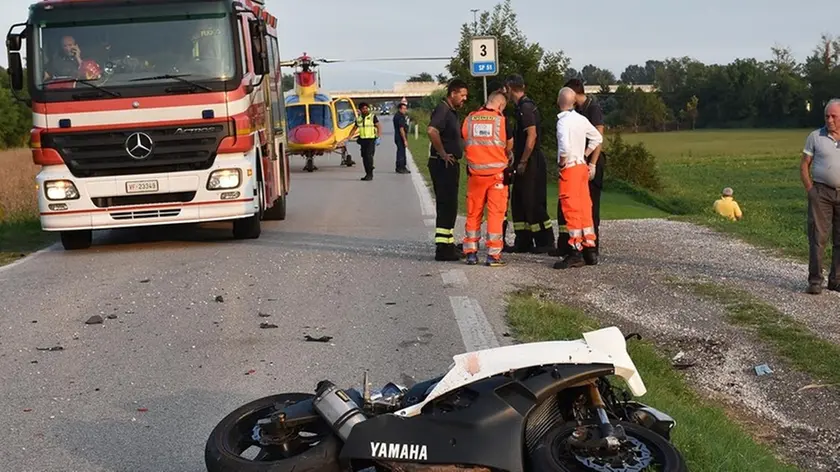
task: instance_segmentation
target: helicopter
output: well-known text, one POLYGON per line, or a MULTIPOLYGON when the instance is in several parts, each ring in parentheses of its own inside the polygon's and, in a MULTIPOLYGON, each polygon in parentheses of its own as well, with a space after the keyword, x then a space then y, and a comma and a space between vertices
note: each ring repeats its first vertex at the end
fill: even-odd
POLYGON ((300 56, 291 60, 279 62, 281 67, 294 67, 295 90, 286 93, 284 99, 286 113, 288 144, 286 154, 302 156, 307 160, 303 170, 310 172, 317 170, 314 161, 315 157, 333 153, 341 154, 341 165, 349 167, 355 164, 347 148, 347 143, 358 138, 359 132, 355 122, 360 112, 351 97, 331 96, 320 89, 320 77, 315 68, 321 64, 341 62, 375 61, 436 60, 450 60, 450 57, 381 58, 348 60, 340 59, 314 59, 305 52, 300 56))

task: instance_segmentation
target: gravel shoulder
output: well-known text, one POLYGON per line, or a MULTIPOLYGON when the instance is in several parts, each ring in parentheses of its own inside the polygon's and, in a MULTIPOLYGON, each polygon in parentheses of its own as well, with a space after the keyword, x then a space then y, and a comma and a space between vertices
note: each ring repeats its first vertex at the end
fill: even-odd
POLYGON ((840 405, 840 391, 836 386, 813 388, 814 380, 790 367, 752 333, 728 322, 724 306, 700 297, 682 282, 708 281, 743 289, 806 325, 813 333, 825 339, 840 343, 840 294, 826 291, 820 296, 804 294, 807 266, 780 258, 730 237, 693 224, 657 219, 601 222, 605 243, 598 266, 562 271, 552 270, 555 258, 537 255, 507 255, 508 267, 488 275, 484 282, 495 291, 535 285, 545 288, 549 298, 560 303, 577 306, 608 323, 613 323, 626 333, 634 331, 651 340, 672 357, 682 352, 681 361, 694 364, 683 371, 688 381, 703 394, 721 400, 732 417, 744 425, 758 440, 771 444, 781 456, 805 470, 840 470, 840 428, 836 420, 840 405), (754 368, 767 363, 773 371, 770 375, 757 375, 754 368))

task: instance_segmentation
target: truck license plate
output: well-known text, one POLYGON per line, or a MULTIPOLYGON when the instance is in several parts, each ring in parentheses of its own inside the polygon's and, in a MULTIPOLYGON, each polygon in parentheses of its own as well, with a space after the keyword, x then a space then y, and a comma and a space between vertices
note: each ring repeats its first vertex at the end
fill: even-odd
POLYGON ((148 181, 126 182, 126 193, 133 193, 157 192, 159 188, 157 180, 152 180, 148 181))

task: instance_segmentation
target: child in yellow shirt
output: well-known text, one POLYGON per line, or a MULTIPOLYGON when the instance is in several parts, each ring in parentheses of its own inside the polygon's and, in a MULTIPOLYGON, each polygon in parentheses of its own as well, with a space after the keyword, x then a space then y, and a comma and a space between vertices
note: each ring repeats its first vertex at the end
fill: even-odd
POLYGON ((716 212, 722 216, 732 221, 740 220, 743 215, 738 203, 733 199, 733 189, 728 187, 723 189, 721 198, 714 202, 713 207, 716 212))

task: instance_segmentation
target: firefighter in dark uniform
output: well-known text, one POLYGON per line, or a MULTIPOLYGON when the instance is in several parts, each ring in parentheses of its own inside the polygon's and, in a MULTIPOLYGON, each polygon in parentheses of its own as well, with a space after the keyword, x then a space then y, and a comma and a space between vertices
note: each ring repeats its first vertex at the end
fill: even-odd
POLYGON ((508 90, 509 100, 515 103, 516 130, 514 136, 514 164, 516 172, 513 185, 511 209, 515 233, 514 252, 548 253, 554 249, 554 236, 552 223, 547 211, 547 171, 545 157, 541 149, 540 114, 536 105, 525 93, 525 84, 521 75, 512 75, 507 77, 505 84, 508 90), (528 144, 530 136, 533 144, 528 144))
POLYGON ((460 79, 453 79, 447 86, 447 95, 435 109, 431 115, 427 131, 430 142, 430 156, 428 164, 436 201, 436 227, 435 238, 436 248, 435 261, 459 261, 463 256, 463 252, 455 245, 454 228, 457 220, 460 177, 460 160, 463 156, 464 145, 461 130, 461 123, 456 110, 461 108, 467 100, 468 90, 467 83, 460 79))
MULTIPOLYGON (((584 248, 583 255, 586 263, 590 265, 596 265, 601 244, 601 236, 599 231, 600 215, 600 200, 603 183, 606 155, 602 149, 595 165, 595 177, 589 181, 589 188, 592 205, 592 214, 596 236, 596 248, 584 248)), ((583 82, 579 79, 571 79, 563 86, 573 89, 576 94, 576 103, 575 110, 587 118, 594 127, 603 135, 604 131, 604 121, 603 112, 599 104, 590 97, 586 95, 583 82)), ((559 232, 557 240, 557 249, 550 255, 563 257, 570 252, 571 248, 568 243, 569 235, 566 230, 565 223, 558 201, 558 220, 559 232)), ((593 153, 586 158, 588 163, 597 154, 593 153)))

